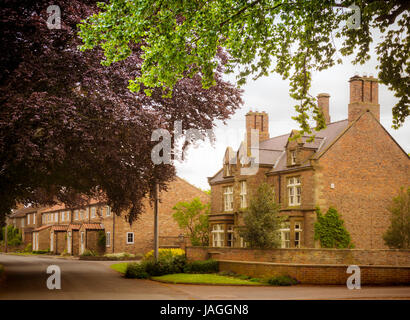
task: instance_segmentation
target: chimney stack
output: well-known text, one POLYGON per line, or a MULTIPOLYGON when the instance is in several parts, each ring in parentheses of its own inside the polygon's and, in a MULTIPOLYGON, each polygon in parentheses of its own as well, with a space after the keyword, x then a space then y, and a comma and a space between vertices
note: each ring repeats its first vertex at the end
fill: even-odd
POLYGON ((348 119, 349 123, 357 119, 363 112, 368 111, 372 112, 378 121, 380 121, 380 106, 378 102, 378 80, 372 76, 360 76, 356 75, 351 77, 349 81, 350 85, 350 102, 348 106, 348 119))
POLYGON ((246 134, 247 152, 250 156, 251 142, 251 129, 255 129, 258 130, 259 138, 259 142, 269 139, 269 122, 268 115, 265 111, 257 112, 249 111, 246 115, 246 134))
POLYGON ((318 104, 318 108, 321 110, 322 110, 325 120, 327 126, 331 121, 330 120, 329 105, 329 101, 330 95, 326 93, 320 93, 317 97, 318 104))

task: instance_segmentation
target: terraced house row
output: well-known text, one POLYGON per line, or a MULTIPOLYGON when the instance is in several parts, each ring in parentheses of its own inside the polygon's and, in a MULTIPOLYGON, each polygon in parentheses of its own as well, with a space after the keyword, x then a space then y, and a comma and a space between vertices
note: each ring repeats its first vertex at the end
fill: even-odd
POLYGON ((344 120, 331 122, 329 107, 329 94, 323 93, 318 95, 318 107, 322 110, 327 125, 326 129, 316 132, 314 141, 309 141, 309 137, 303 136, 297 139, 289 139, 298 133, 295 129, 281 136, 269 137, 269 121, 267 112, 249 112, 246 116, 246 138, 236 151, 227 146, 221 169, 212 177, 208 178, 211 189, 210 239, 213 247, 241 247, 245 245, 238 232, 243 225, 243 217, 242 210, 247 207, 250 195, 263 180, 274 187, 276 202, 281 205, 280 214, 288 218, 281 231, 282 248, 317 247, 318 243, 314 239, 315 208, 319 206, 323 213, 331 206, 335 207, 341 216, 356 248, 376 249, 385 247, 382 237, 390 223, 390 214, 387 208, 392 198, 399 193, 400 187, 410 187, 410 160, 408 155, 380 123, 380 107, 378 97, 378 80, 372 77, 353 76, 349 81, 350 93, 350 102, 347 107, 348 118, 344 120), (251 151, 252 129, 258 132, 259 146, 251 151), (254 173, 249 170, 249 160, 259 167, 254 173))
MULTIPOLYGON (((32 243, 33 250, 49 250, 57 255, 66 252, 73 255, 80 255, 86 250, 102 253, 118 253, 123 252, 134 253, 144 253, 153 249, 154 233, 154 213, 147 199, 145 203, 145 209, 137 221, 131 225, 125 220, 124 215, 116 215, 106 203, 90 200, 87 206, 79 208, 68 208, 63 205, 57 205, 50 207, 32 208, 34 207, 20 208, 8 217, 8 222, 21 230, 25 244, 32 243), (102 235, 105 235, 105 243, 101 244, 102 235)), ((159 217, 159 243, 161 247, 178 247, 185 241, 182 231, 172 217, 173 212, 172 208, 178 201, 190 201, 196 197, 205 203, 209 202, 209 196, 201 190, 178 177, 168 185, 168 192, 160 192, 159 217)))

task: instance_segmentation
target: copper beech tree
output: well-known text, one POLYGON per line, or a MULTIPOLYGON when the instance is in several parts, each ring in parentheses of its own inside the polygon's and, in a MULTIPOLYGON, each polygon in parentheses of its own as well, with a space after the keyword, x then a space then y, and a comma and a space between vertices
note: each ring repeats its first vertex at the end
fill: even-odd
POLYGON ((152 195, 154 182, 158 182, 161 190, 166 189, 166 185, 175 175, 174 165, 154 165, 151 159, 151 151, 156 142, 150 141, 153 130, 163 128, 172 131, 174 121, 181 120, 183 130, 194 128, 202 132, 213 127, 216 120, 225 121, 242 104, 241 91, 222 79, 226 56, 220 49, 218 55, 218 70, 214 76, 216 85, 206 90, 202 88, 200 76, 181 78, 176 84, 172 98, 164 98, 160 89, 152 91, 152 96, 131 92, 128 88, 128 80, 140 75, 142 61, 140 44, 133 43, 128 58, 108 66, 100 65, 104 54, 98 49, 82 52, 77 49, 81 42, 77 35, 80 21, 99 11, 95 1, 78 0, 28 1, 3 1, 1 12, 2 29, 1 33, 0 114, 0 215, 4 215, 19 203, 50 204, 54 201, 62 201, 68 205, 81 204, 84 200, 78 194, 96 197, 104 195, 116 214, 126 209, 129 222, 135 220, 143 208, 143 200, 146 195, 152 195), (50 29, 46 26, 50 14, 46 12, 49 5, 58 5, 61 11, 61 29, 50 29))

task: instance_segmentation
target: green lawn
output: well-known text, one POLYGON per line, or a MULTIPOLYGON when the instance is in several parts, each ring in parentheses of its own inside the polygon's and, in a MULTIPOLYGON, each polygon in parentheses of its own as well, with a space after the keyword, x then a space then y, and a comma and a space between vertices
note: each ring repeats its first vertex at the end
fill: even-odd
POLYGON ((263 285, 265 284, 258 282, 253 282, 248 280, 244 280, 232 277, 219 275, 215 274, 186 274, 180 273, 178 274, 172 274, 154 277, 150 278, 153 280, 170 283, 193 284, 203 284, 226 285, 250 285, 254 286, 263 285))
POLYGON ((110 265, 110 268, 119 272, 125 274, 127 268, 127 264, 129 263, 126 262, 124 263, 119 263, 110 265))

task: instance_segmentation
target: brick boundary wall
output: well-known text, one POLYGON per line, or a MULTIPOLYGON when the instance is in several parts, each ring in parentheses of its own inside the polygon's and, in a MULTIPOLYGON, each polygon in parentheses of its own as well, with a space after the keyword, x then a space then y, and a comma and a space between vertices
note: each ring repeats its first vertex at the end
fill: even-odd
POLYGON ((211 258, 218 260, 251 261, 275 263, 298 264, 345 265, 365 265, 410 266, 410 250, 382 249, 323 249, 305 248, 299 249, 295 248, 289 249, 269 249, 263 250, 259 249, 239 248, 190 247, 192 246, 187 246, 186 251, 188 260, 205 260, 211 258))
POLYGON ((274 249, 262 250, 242 248, 187 247, 185 252, 189 261, 198 260, 215 259, 219 261, 219 270, 233 272, 254 277, 271 277, 279 275, 288 275, 296 279, 303 284, 330 284, 345 285, 350 274, 346 272, 349 265, 359 265, 361 273, 361 283, 365 285, 410 285, 410 250, 391 250, 377 249, 373 250, 355 249, 274 249))
MULTIPOLYGON (((8 252, 23 251, 27 245, 28 244, 21 243, 23 244, 21 244, 17 246, 12 246, 8 245, 8 252)), ((5 246, 4 244, 0 244, 0 252, 5 252, 5 246)))
MULTIPOLYGON (((279 263, 257 262, 236 261, 228 260, 219 260, 219 271, 229 271, 254 277, 272 277, 282 275, 288 275, 298 280, 301 284, 334 285, 345 285, 348 278, 351 274, 346 273, 348 265, 331 265, 291 264, 279 263)), ((361 285, 410 285, 410 267, 378 266, 373 266, 359 265, 361 276, 361 285)))

